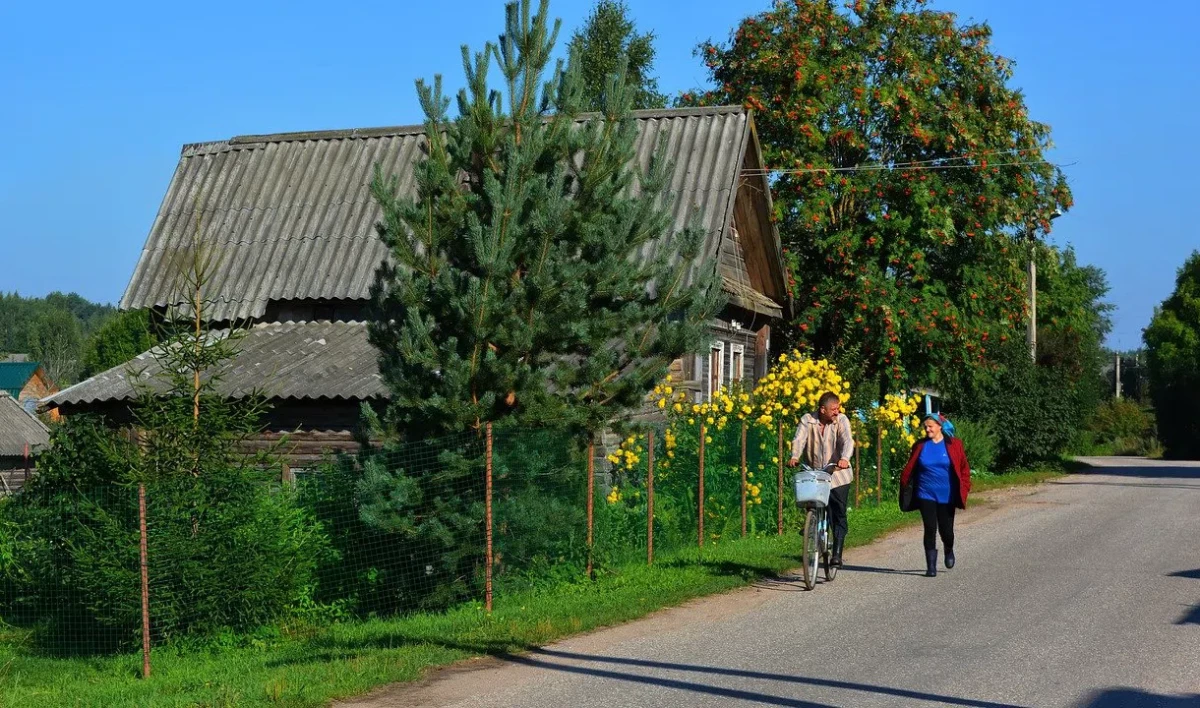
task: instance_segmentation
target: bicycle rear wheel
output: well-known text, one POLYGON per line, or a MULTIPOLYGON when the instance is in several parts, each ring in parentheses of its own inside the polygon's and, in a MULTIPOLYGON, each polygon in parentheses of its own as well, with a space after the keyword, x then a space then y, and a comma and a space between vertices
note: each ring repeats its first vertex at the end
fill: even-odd
POLYGON ((805 513, 803 536, 802 565, 803 581, 806 589, 811 590, 815 587, 817 580, 818 552, 818 511, 809 508, 805 513))

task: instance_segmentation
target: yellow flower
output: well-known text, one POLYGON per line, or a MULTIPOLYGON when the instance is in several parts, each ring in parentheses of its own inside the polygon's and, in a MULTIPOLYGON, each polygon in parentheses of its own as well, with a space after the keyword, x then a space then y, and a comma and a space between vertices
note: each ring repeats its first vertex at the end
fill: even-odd
POLYGON ((657 403, 658 408, 663 409, 666 407, 666 399, 659 399, 657 403))

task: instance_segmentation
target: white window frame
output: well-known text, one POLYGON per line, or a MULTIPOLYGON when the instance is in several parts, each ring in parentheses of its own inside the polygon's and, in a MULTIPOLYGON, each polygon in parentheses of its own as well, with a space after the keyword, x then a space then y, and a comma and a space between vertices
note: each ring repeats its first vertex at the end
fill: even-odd
POLYGON ((725 365, 725 344, 722 340, 711 345, 709 353, 709 365, 706 377, 706 391, 708 399, 711 400, 714 393, 724 385, 725 365), (716 373, 716 389, 713 388, 714 380, 714 369, 716 373), (713 355, 716 354, 716 367, 713 366, 713 355))
POLYGON ((736 343, 730 343, 729 371, 729 376, 728 380, 731 385, 735 382, 741 382, 744 378, 745 364, 745 348, 744 344, 736 343))

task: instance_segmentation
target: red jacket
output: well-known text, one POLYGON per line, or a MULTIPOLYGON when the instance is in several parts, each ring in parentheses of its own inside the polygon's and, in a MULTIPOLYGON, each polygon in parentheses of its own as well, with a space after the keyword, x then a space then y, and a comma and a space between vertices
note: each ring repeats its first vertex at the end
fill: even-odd
MULTIPOLYGON (((971 487, 970 470, 963 443, 959 438, 946 436, 945 441, 953 473, 951 478, 952 500, 957 508, 965 509, 968 495, 971 487)), ((912 511, 918 509, 915 494, 915 470, 922 450, 928 439, 922 439, 913 445, 909 460, 901 474, 900 481, 900 505, 902 511, 912 511)))

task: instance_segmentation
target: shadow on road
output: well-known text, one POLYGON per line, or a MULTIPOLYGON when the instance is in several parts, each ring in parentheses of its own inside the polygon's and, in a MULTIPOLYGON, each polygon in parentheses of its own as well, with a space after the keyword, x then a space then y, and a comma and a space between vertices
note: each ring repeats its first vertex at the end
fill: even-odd
POLYGON ((1200 569, 1193 569, 1195 570, 1180 571, 1171 574, 1167 577, 1174 577, 1200 580, 1200 569))
POLYGON ((1177 625, 1186 625, 1191 624, 1200 625, 1200 605, 1193 605, 1174 623, 1177 625))
POLYGON ((1138 464, 1132 464, 1128 466, 1113 466, 1093 467, 1082 470, 1079 474, 1085 477, 1094 475, 1101 476, 1127 477, 1147 479, 1184 479, 1200 481, 1200 466, 1173 465, 1169 462, 1165 462, 1160 465, 1138 464))
MULTIPOLYGON (((924 701, 967 708, 1024 708, 1017 705, 846 681, 770 673, 722 667, 586 654, 553 649, 529 647, 522 653, 511 653, 516 649, 507 643, 461 644, 430 639, 390 635, 351 643, 327 643, 328 656, 344 657, 346 653, 378 646, 395 647, 410 643, 432 645, 492 657, 509 664, 544 670, 663 688, 768 706, 782 706, 790 708, 828 708, 829 704, 734 687, 701 683, 686 677, 676 678, 648 675, 647 670, 654 670, 695 674, 704 678, 721 677, 753 680, 890 696, 898 700, 924 701)), ((304 660, 284 663, 318 663, 323 660, 320 655, 307 654, 304 660)))
POLYGON ((1200 708, 1200 695, 1184 696, 1172 696, 1155 694, 1135 689, 1121 688, 1114 688, 1096 692, 1083 701, 1076 704, 1073 708, 1200 708))
POLYGON ((1083 481, 1075 479, 1064 480, 1049 482, 1052 484, 1066 486, 1104 486, 1134 488, 1165 489, 1177 489, 1200 490, 1200 479, 1198 479, 1198 483, 1194 485, 1176 484, 1163 484, 1128 482, 1117 482, 1083 481))
POLYGON ((924 576, 924 572, 916 570, 905 570, 867 566, 849 565, 844 565, 841 571, 852 572, 858 572, 899 575, 924 576))

